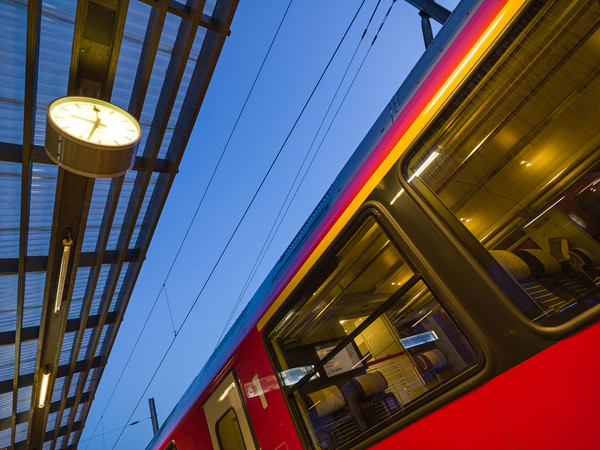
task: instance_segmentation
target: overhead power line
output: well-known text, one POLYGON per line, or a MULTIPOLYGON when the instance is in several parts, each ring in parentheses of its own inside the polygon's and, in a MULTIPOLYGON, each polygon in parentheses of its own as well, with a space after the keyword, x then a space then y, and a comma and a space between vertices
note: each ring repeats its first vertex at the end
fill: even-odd
MULTIPOLYGON (((194 308, 232 241, 272 170, 311 100, 342 44, 353 25, 366 0, 363 0, 349 25, 346 30, 318 80, 279 149, 249 203, 230 236, 221 253, 214 265, 191 306, 188 310, 186 315, 177 332, 178 335, 190 316, 194 308)), ((127 421, 129 422, 159 370, 178 336, 175 336, 171 341, 144 390, 127 421)), ((114 445, 118 442, 126 427, 124 426, 114 445)))

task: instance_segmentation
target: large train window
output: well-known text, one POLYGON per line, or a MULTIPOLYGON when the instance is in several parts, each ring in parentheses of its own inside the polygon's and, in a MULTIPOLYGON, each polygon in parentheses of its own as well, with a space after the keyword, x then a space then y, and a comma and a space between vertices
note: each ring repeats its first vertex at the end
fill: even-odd
POLYGON ((484 265, 530 319, 541 325, 556 326, 597 305, 600 301, 600 11, 597 0, 537 2, 456 98, 415 147, 415 151, 404 166, 408 180, 437 204, 438 200, 455 215, 457 229, 461 228, 459 222, 490 251, 484 265))
POLYGON ((316 448, 331 449, 342 447, 361 440, 365 435, 387 425, 443 390, 477 362, 477 355, 461 331, 418 274, 414 272, 400 252, 375 219, 369 216, 347 242, 312 276, 312 284, 305 287, 297 297, 297 301, 269 334, 268 340, 276 357, 280 379, 290 400, 299 414, 312 443, 316 448))

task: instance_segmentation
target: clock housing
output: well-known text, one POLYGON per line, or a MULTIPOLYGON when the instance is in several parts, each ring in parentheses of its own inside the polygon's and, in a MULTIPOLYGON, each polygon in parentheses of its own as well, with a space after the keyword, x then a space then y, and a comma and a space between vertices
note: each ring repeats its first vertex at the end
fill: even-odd
POLYGON ((57 164, 65 169, 83 176, 105 178, 120 176, 131 169, 141 134, 141 129, 136 119, 126 111, 108 102, 93 98, 77 96, 67 96, 55 100, 48 105, 46 117, 46 126, 45 149, 49 157, 57 164))

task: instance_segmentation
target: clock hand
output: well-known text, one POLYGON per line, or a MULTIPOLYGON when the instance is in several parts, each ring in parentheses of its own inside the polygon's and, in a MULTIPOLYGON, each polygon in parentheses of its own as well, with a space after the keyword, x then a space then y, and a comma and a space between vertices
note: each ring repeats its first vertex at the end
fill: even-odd
POLYGON ((96 129, 101 125, 100 122, 100 118, 98 118, 95 122, 92 128, 88 137, 87 136, 87 140, 90 140, 96 129))
MULTIPOLYGON (((71 117, 85 121, 91 123, 95 124, 96 122, 97 121, 72 114, 71 113, 71 117)), ((106 127, 106 124, 100 123, 99 126, 106 127)))

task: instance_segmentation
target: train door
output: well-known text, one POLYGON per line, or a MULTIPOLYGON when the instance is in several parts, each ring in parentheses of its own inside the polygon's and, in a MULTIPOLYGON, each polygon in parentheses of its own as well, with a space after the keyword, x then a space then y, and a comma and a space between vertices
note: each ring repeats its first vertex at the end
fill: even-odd
POLYGON ((225 378, 207 400, 203 406, 209 430, 213 448, 223 450, 252 450, 257 448, 255 444, 251 426, 245 408, 237 379, 232 370, 225 378))

